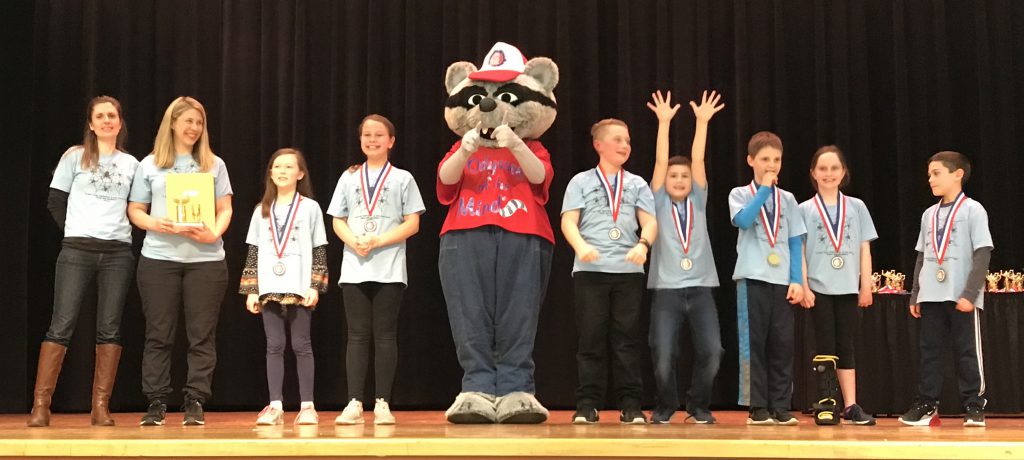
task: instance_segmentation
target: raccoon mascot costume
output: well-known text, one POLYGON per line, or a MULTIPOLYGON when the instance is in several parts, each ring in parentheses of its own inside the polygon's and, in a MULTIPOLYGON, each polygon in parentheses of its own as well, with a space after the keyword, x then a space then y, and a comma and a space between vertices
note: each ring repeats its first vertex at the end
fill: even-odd
POLYGON ((449 96, 445 106, 445 118, 449 128, 461 137, 439 163, 437 187, 438 201, 450 207, 440 235, 439 272, 459 362, 464 371, 460 393, 445 414, 449 423, 542 423, 549 413, 535 398, 533 351, 540 309, 548 282, 554 237, 546 210, 553 173, 549 153, 537 139, 552 125, 557 113, 553 90, 558 81, 558 68, 551 59, 540 57, 527 61, 518 49, 500 41, 489 51, 480 70, 470 62, 455 62, 448 67, 444 81, 449 96))

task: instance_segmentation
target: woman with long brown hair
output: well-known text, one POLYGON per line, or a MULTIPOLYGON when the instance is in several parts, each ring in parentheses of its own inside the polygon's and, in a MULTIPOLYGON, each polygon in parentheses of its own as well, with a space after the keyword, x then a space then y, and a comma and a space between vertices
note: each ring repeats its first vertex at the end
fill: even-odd
POLYGON ((134 270, 134 258, 131 248, 131 228, 126 215, 129 192, 139 161, 122 150, 126 133, 120 103, 110 96, 97 96, 88 103, 82 144, 69 148, 60 159, 50 185, 48 207, 54 219, 64 232, 61 251, 56 263, 53 312, 50 325, 40 349, 32 412, 27 426, 49 426, 51 397, 87 291, 94 284, 97 290, 97 311, 95 363, 92 397, 91 424, 96 425, 114 425, 108 405, 121 353, 119 330, 126 297, 134 270))

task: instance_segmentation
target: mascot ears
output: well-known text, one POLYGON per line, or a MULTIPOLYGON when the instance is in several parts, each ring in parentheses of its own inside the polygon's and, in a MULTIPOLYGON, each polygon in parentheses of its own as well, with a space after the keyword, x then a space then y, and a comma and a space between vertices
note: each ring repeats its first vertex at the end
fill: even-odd
POLYGON ((448 94, 452 94, 456 87, 461 83, 467 79, 470 73, 477 71, 477 67, 472 63, 465 61, 459 61, 450 65, 446 71, 445 82, 446 89, 448 94))
POLYGON ((474 64, 464 61, 456 62, 450 65, 446 72, 445 83, 448 94, 452 94, 456 87, 468 78, 475 81, 484 81, 500 83, 514 80, 520 75, 524 74, 536 80, 546 92, 551 92, 557 84, 559 79, 558 68, 552 60, 544 57, 533 58, 527 61, 518 49, 513 46, 503 42, 497 42, 488 53, 483 66, 478 69, 474 64))

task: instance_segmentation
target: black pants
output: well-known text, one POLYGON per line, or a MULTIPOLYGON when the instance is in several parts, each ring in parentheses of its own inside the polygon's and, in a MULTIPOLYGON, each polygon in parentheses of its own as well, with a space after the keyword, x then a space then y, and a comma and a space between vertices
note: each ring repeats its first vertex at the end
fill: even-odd
POLYGON ((577 361, 579 384, 577 391, 577 407, 601 408, 605 399, 610 354, 615 398, 620 409, 639 409, 642 392, 641 362, 642 344, 639 320, 644 276, 637 273, 622 274, 591 272, 578 272, 573 275, 575 303, 575 316, 578 335, 577 361))
POLYGON ((811 309, 815 327, 816 344, 815 353, 821 355, 833 355, 839 358, 837 368, 842 369, 855 369, 855 361, 854 338, 856 332, 858 294, 838 295, 819 294, 815 292, 815 306, 811 309))
POLYGON ((794 329, 794 308, 786 299, 788 286, 768 283, 756 280, 745 279, 737 281, 737 315, 739 326, 738 334, 740 353, 740 393, 739 404, 760 407, 789 410, 791 404, 793 381, 794 329))
POLYGON ((365 383, 370 350, 371 337, 374 343, 375 397, 390 401, 392 387, 397 366, 397 332, 399 311, 405 287, 402 283, 388 283, 366 282, 358 284, 342 284, 348 335, 346 355, 346 369, 349 399, 356 399, 362 401, 365 395, 365 383))
POLYGON ((208 400, 212 393, 212 379, 216 361, 216 331, 221 304, 227 284, 227 269, 224 261, 185 263, 152 259, 140 257, 136 276, 138 283, 146 325, 146 333, 141 370, 143 394, 151 401, 159 399, 165 401, 172 391, 170 374, 171 360, 179 315, 183 310, 185 317, 185 326, 189 345, 187 357, 188 370, 184 392, 187 399, 208 400))
POLYGON ((934 403, 938 401, 943 385, 943 377, 941 359, 944 343, 951 342, 957 366, 959 392, 964 406, 974 404, 984 407, 986 402, 983 397, 985 390, 980 330, 980 310, 976 309, 968 314, 955 309, 955 302, 924 302, 920 303, 921 321, 919 332, 920 360, 918 398, 922 401, 934 403))

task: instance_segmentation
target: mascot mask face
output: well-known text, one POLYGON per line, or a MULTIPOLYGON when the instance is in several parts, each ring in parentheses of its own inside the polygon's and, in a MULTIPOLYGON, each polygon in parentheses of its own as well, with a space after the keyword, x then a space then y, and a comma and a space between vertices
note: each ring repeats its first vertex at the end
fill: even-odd
POLYGON ((449 95, 445 107, 445 119, 450 129, 461 137, 472 128, 479 128, 481 145, 492 147, 497 146, 492 136, 493 129, 505 123, 522 139, 537 139, 550 127, 556 118, 557 108, 553 91, 558 81, 558 68, 552 60, 544 57, 533 58, 527 61, 520 51, 509 44, 497 42, 487 55, 480 70, 473 64, 465 61, 455 62, 448 67, 445 79, 446 88, 449 95))

